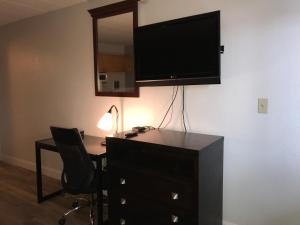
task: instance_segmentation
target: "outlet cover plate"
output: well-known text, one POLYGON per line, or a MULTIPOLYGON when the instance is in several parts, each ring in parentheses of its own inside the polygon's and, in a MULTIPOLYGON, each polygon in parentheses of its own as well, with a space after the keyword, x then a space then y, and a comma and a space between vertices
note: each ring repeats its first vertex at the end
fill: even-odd
POLYGON ((268 99, 266 98, 258 98, 258 113, 260 113, 267 114, 268 112, 268 99))

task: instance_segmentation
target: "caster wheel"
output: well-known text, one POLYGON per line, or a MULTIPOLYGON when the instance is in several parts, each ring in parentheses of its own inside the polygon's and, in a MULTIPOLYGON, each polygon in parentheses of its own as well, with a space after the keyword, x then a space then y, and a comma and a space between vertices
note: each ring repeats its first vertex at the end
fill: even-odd
POLYGON ((95 215, 93 211, 91 211, 89 216, 90 218, 90 224, 88 225, 94 225, 95 223, 95 215))
POLYGON ((77 201, 72 203, 72 208, 74 208, 74 209, 79 206, 79 202, 77 201))
POLYGON ((67 220, 63 217, 58 221, 59 225, 65 225, 66 221, 67 220))

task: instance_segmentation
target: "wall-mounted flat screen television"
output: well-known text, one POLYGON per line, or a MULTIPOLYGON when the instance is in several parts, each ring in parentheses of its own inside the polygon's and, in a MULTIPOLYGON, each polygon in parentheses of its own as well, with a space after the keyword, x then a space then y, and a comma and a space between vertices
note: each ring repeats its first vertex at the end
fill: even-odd
POLYGON ((136 78, 138 86, 156 86, 179 85, 208 84, 220 84, 220 56, 221 52, 220 39, 220 11, 207 13, 168 21, 139 27, 135 29, 135 54, 136 78))

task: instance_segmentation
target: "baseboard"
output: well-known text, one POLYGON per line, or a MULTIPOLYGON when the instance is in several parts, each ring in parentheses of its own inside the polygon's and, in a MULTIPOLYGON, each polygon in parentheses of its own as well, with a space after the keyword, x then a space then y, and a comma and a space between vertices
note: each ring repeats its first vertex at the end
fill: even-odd
MULTIPOLYGON (((0 155, 0 159, 4 162, 9 164, 21 167, 32 171, 36 171, 36 166, 33 162, 17 158, 5 155, 0 155)), ((43 175, 45 175, 55 179, 60 179, 61 175, 61 171, 51 168, 42 166, 43 175)))
POLYGON ((230 223, 232 222, 223 221, 223 225, 237 225, 239 224, 230 223))

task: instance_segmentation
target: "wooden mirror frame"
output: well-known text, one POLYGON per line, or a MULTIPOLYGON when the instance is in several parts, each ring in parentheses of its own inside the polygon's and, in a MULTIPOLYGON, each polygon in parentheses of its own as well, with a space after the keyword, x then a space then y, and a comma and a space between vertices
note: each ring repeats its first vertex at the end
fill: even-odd
MULTIPOLYGON (((119 2, 101 7, 89 10, 88 11, 92 17, 93 25, 93 37, 94 59, 94 71, 95 93, 96 96, 105 96, 128 97, 139 97, 139 88, 135 83, 135 89, 131 92, 112 92, 98 91, 97 77, 98 69, 97 65, 98 59, 98 36, 100 32, 98 30, 97 23, 98 19, 109 17, 121 14, 132 12, 133 14, 133 30, 138 27, 138 0, 127 0, 125 1, 119 2)), ((133 31, 133 43, 135 39, 135 35, 133 31)), ((134 78, 136 81, 136 75, 134 71, 134 78)), ((134 69, 136 66, 134 62, 134 69)))

